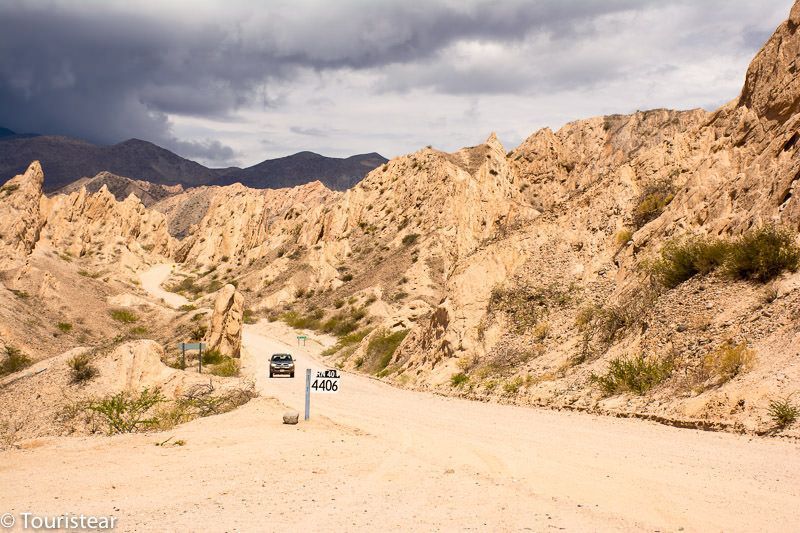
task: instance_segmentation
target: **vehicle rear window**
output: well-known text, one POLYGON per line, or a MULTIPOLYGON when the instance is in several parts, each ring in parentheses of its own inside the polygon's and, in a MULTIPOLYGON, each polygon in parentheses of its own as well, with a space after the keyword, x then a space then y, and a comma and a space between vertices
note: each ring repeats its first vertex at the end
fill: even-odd
POLYGON ((271 357, 273 361, 291 361, 292 359, 291 355, 287 354, 275 354, 271 357))

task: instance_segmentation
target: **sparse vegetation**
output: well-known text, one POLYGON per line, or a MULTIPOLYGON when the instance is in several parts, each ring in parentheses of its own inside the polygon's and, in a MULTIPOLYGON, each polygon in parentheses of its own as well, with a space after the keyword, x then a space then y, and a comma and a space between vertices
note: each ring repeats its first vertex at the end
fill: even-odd
POLYGON ((607 372, 600 376, 592 373, 591 380, 598 385, 605 394, 611 395, 630 392, 640 395, 644 394, 668 378, 673 370, 672 360, 657 360, 640 356, 632 358, 615 358, 610 362, 607 372))
POLYGON ((92 379, 98 374, 97 368, 92 364, 90 355, 86 353, 74 356, 67 363, 71 371, 71 381, 74 383, 83 383, 92 379))
POLYGON ((243 322, 246 324, 254 324, 258 322, 258 317, 253 310, 249 309, 250 308, 245 308, 243 312, 243 322))
POLYGON ((410 246, 414 244, 418 241, 419 237, 419 234, 415 233, 411 233, 406 235, 402 238, 402 244, 405 246, 410 246))
POLYGON ((391 332, 387 330, 383 330, 371 338, 367 346, 366 357, 370 364, 369 369, 374 373, 384 370, 389 364, 393 355, 398 347, 408 334, 408 330, 402 330, 395 332, 391 332))
POLYGON ((787 427, 796 421, 800 415, 800 407, 799 407, 791 402, 791 395, 785 397, 771 400, 768 409, 768 413, 779 429, 787 427))
POLYGON ((0 377, 22 370, 32 365, 31 359, 17 348, 10 345, 6 345, 5 350, 5 355, 0 365, 0 377))
POLYGON ((3 194, 4 196, 8 196, 19 189, 19 184, 6 184, 1 187, 0 188, 0 194, 3 194))
POLYGON ((72 331, 73 327, 74 326, 70 323, 66 322, 58 322, 56 325, 57 329, 63 333, 68 333, 72 331))
POLYGON ((234 377, 239 375, 240 369, 240 364, 238 360, 234 358, 225 356, 221 361, 210 368, 210 373, 217 376, 226 377, 234 377))
POLYGON ((733 242, 730 247, 728 260, 725 266, 725 272, 733 278, 754 280, 762 283, 773 279, 785 271, 796 271, 800 262, 800 248, 795 243, 795 236, 788 230, 771 225, 767 225, 746 232, 733 242))
POLYGON ((658 181, 647 186, 637 200, 637 204, 633 212, 633 224, 636 229, 640 228, 660 216, 666 207, 674 198, 674 190, 672 185, 666 181, 658 181))
POLYGON ((800 248, 794 242, 794 238, 791 231, 768 225, 747 232, 734 241, 696 236, 685 237, 668 242, 662 249, 660 259, 647 266, 656 280, 666 287, 673 288, 694 276, 707 274, 716 269, 722 268, 723 273, 732 278, 767 282, 786 271, 796 271, 800 263, 800 248))
POLYGON ((490 315, 498 311, 502 312, 510 318, 512 327, 517 333, 522 334, 535 327, 543 314, 551 307, 567 305, 571 300, 571 290, 562 288, 554 284, 544 287, 532 287, 521 285, 506 287, 499 286, 494 288, 490 296, 487 312, 490 315))
POLYGON ((622 246, 629 242, 633 235, 633 231, 627 228, 624 228, 616 233, 615 237, 615 241, 618 246, 622 246))
POLYGON ((649 269, 655 280, 666 287, 673 288, 696 275, 704 275, 723 265, 730 250, 729 244, 725 240, 695 236, 672 240, 665 244, 661 251, 660 259, 648 265, 649 269))
POLYGON ((110 316, 116 321, 125 324, 131 324, 137 322, 139 319, 138 315, 132 311, 124 309, 115 309, 110 311, 110 316))
POLYGON ((107 396, 103 399, 92 401, 87 405, 87 409, 101 416, 107 426, 107 430, 109 434, 136 432, 156 425, 158 421, 151 412, 154 407, 166 401, 166 399, 159 388, 145 388, 137 393, 125 391, 107 396))
POLYGON ((353 346, 361 342, 371 331, 371 329, 367 328, 340 337, 336 345, 326 350, 321 354, 324 356, 330 356, 349 346, 353 346))
POLYGON ((464 372, 458 372, 460 373, 453 374, 450 379, 451 385, 454 387, 459 387, 468 382, 469 378, 464 372))
POLYGON ((504 392, 508 394, 516 394, 524 383, 524 379, 520 376, 515 377, 515 378, 504 383, 503 388, 504 392))
POLYGON ((225 357, 217 350, 206 350, 202 355, 202 365, 214 365, 222 363, 225 357))
POLYGON ((180 311, 184 312, 188 312, 196 310, 198 308, 194 305, 190 304, 184 304, 179 307, 180 311))
POLYGON ((722 382, 726 382, 743 373, 751 369, 755 363, 756 358, 753 350, 749 349, 746 342, 736 344, 729 339, 716 349, 709 353, 705 358, 703 364, 703 376, 707 379, 710 377, 716 377, 722 382))

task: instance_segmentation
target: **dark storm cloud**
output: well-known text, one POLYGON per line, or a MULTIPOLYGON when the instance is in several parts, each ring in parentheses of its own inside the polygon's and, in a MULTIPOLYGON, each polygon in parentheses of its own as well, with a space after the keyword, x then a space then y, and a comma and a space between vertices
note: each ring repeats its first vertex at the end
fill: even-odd
MULTIPOLYGON (((637 56, 634 48, 626 54, 610 54, 593 48, 590 43, 627 23, 634 24, 639 13, 669 5, 683 6, 699 17, 713 17, 717 11, 731 12, 731 5, 746 5, 745 0, 709 2, 632 0, 473 1, 445 0, 438 2, 385 1, 315 2, 120 2, 8 1, 0 4, 0 125, 17 130, 71 135, 106 144, 135 136, 156 142, 188 156, 226 164, 236 156, 233 149, 218 142, 178 140, 173 133, 169 116, 234 121, 243 109, 281 108, 292 91, 291 83, 305 72, 368 71, 378 74, 377 92, 406 91, 424 87, 446 94, 526 94, 532 91, 582 87, 626 75, 626 64, 637 56)), ((711 37, 701 33, 685 36, 684 45, 700 51, 711 37)), ((769 35, 761 28, 750 28, 741 45, 745 47, 769 35)), ((293 132, 308 137, 328 135, 326 131, 304 125, 293 132)))

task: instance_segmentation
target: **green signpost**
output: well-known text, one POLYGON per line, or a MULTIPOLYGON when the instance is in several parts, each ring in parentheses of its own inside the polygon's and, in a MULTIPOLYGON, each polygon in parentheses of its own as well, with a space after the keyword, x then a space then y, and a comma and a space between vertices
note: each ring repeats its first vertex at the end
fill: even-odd
POLYGON ((306 341, 308 337, 305 335, 298 335, 297 337, 298 343, 298 345, 299 347, 302 340, 302 346, 304 346, 306 345, 306 341))
POLYGON ((185 358, 185 352, 188 350, 199 350, 198 363, 198 373, 202 373, 202 355, 203 351, 206 347, 205 343, 200 342, 194 343, 185 343, 181 342, 178 346, 181 351, 181 365, 182 369, 186 369, 185 358))

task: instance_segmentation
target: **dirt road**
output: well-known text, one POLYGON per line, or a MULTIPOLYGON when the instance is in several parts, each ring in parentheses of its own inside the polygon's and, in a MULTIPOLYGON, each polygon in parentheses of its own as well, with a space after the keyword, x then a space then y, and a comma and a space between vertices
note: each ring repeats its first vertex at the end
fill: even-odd
POLYGON ((800 443, 672 428, 646 422, 472 402, 397 389, 363 376, 344 374, 338 394, 312 396, 312 420, 295 426, 282 425, 280 418, 285 408, 269 395, 302 413, 304 368, 324 368, 315 359, 327 339, 298 349, 294 331, 281 324, 262 322, 245 328, 243 371, 252 374, 263 397, 229 414, 191 422, 165 434, 44 440, 27 443, 26 448, 0 453, 0 513, 30 511, 40 513, 84 512, 117 515, 120 530, 262 531, 398 529, 409 530, 583 530, 796 531, 800 498, 800 443), (289 350, 298 358, 297 378, 267 378, 267 356, 289 350), (154 446, 169 437, 185 440, 186 446, 154 446))

